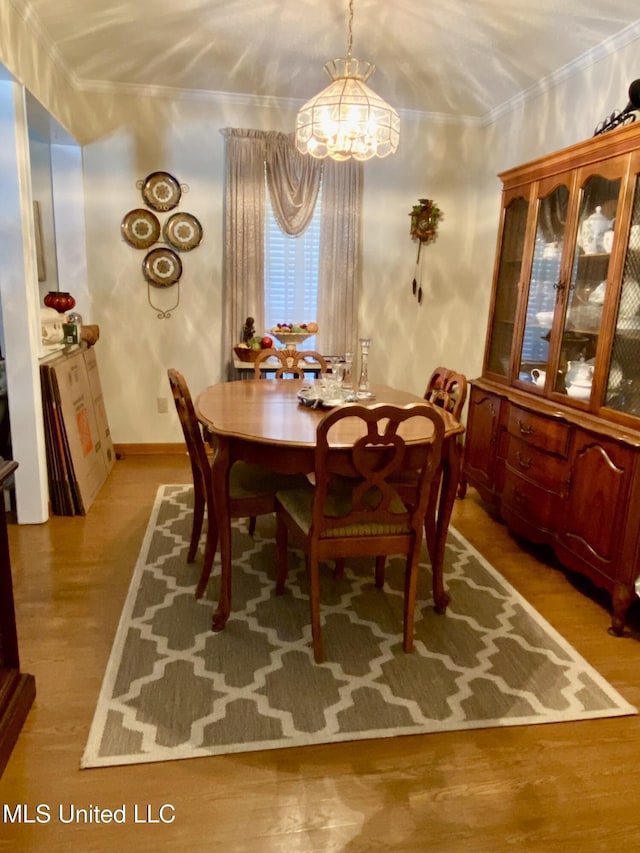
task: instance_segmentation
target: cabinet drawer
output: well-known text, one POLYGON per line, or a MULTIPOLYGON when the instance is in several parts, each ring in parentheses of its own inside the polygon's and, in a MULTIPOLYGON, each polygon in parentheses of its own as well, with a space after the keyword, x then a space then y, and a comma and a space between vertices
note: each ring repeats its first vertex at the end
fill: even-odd
POLYGON ((507 429, 510 434, 530 444, 541 448, 548 452, 563 456, 567 456, 570 432, 568 424, 539 415, 515 405, 510 405, 509 410, 507 429))
POLYGON ((565 494, 569 477, 569 469, 568 462, 510 435, 506 463, 513 472, 523 476, 541 486, 556 492, 565 494))
POLYGON ((523 519, 530 527, 555 532, 562 510, 563 500, 557 493, 549 491, 525 479, 507 468, 502 499, 502 509, 523 519))

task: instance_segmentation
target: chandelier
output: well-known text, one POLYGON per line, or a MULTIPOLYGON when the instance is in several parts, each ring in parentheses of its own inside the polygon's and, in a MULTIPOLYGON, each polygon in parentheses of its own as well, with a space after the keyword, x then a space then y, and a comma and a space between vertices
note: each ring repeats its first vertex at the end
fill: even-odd
POLYGON ((351 57, 352 42, 353 0, 349 0, 349 28, 347 58, 331 60, 324 65, 324 69, 333 82, 303 106, 298 113, 296 124, 296 146, 300 152, 318 158, 328 157, 340 161, 352 158, 362 161, 375 157, 383 158, 396 151, 399 143, 400 120, 397 111, 368 87, 366 83, 375 70, 375 65, 351 57))

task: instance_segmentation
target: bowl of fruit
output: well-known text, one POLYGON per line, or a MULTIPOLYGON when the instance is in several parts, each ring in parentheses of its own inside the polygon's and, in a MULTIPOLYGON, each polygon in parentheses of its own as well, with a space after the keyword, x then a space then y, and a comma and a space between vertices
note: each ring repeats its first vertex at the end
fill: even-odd
POLYGON ((269 334, 275 338, 282 344, 287 347, 295 347, 314 335, 318 332, 318 326, 316 322, 298 324, 292 323, 279 323, 270 329, 269 334))
POLYGON ((262 337, 258 336, 253 336, 244 342, 234 346, 234 352, 236 356, 240 361, 250 363, 254 362, 262 350, 272 348, 274 343, 271 336, 266 335, 262 337))

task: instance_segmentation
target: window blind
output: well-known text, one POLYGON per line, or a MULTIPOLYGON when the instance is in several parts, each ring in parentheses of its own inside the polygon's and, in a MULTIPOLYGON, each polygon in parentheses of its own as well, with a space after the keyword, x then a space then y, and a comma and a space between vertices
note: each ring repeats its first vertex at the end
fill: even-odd
MULTIPOLYGON (((320 223, 322 199, 322 188, 321 184, 313 216, 305 231, 300 236, 291 236, 282 231, 273 212, 268 189, 266 187, 264 260, 265 292, 265 321, 267 330, 280 323, 292 323, 311 322, 317 319, 319 265, 320 255, 320 223)), ((315 336, 305 340, 304 348, 315 349, 315 336)))

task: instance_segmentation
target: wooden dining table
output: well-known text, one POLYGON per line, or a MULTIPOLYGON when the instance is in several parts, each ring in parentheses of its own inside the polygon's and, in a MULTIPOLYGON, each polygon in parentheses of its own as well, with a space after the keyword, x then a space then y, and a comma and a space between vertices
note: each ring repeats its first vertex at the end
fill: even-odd
MULTIPOLYGON (((231 611, 231 522, 228 487, 230 467, 237 460, 260 464, 279 473, 313 473, 317 424, 326 412, 301 405, 296 394, 309 381, 292 379, 261 379, 223 382, 211 386, 198 395, 195 406, 197 416, 202 425, 213 434, 214 451, 212 473, 216 518, 221 560, 220 594, 212 623, 213 630, 223 630, 231 611)), ((434 606, 437 612, 444 613, 450 600, 444 587, 443 570, 446 539, 461 469, 461 437, 465 428, 444 409, 438 408, 445 424, 440 483, 440 488, 435 490, 425 521, 426 539, 432 566, 434 606)), ((422 397, 384 385, 371 384, 371 404, 380 402, 398 405, 425 401, 422 397)), ((412 435, 410 441, 423 442, 431 440, 431 433, 412 435)), ((357 438, 356 434, 351 435, 347 432, 339 439, 347 445, 357 438)), ((428 423, 423 429, 433 430, 428 423)))

